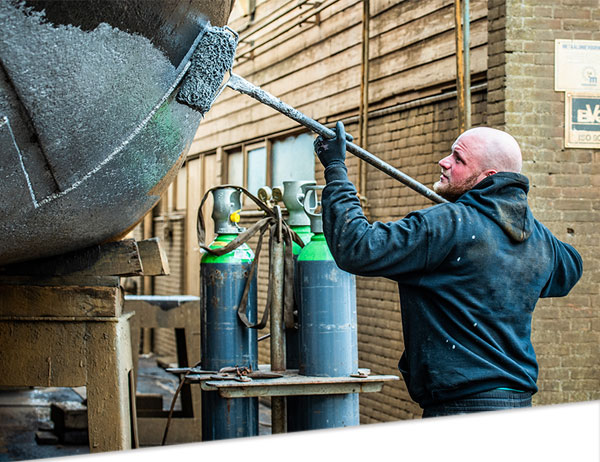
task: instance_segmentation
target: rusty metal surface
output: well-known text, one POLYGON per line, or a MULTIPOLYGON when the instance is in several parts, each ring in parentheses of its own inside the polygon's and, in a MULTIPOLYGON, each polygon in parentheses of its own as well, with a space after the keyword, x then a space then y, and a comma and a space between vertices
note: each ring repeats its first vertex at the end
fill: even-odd
POLYGON ((215 25, 224 25, 231 11, 233 0, 198 0, 154 2, 130 0, 120 2, 55 0, 49 1, 26 1, 6 0, 0 3, 0 175, 0 264, 60 254, 117 238, 137 223, 156 202, 178 171, 201 119, 200 114, 175 101, 174 92, 188 65, 187 61, 205 25, 198 18, 205 16, 215 25))

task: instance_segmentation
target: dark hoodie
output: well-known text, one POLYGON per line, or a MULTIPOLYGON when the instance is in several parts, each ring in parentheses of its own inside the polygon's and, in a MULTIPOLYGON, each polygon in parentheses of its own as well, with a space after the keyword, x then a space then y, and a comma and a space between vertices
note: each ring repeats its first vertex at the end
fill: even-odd
POLYGON ((498 173, 483 180, 453 203, 441 204, 411 213, 400 221, 369 224, 363 213, 353 185, 348 179, 345 167, 340 164, 326 169, 327 184, 322 195, 324 233, 334 258, 340 268, 357 275, 386 277, 399 283, 405 351, 398 364, 411 397, 423 407, 483 391, 504 387, 535 393, 538 368, 530 338, 532 313, 539 297, 565 296, 579 279, 582 272, 582 259, 573 247, 556 239, 547 228, 534 218, 527 204, 528 181, 525 176, 513 173, 498 173))

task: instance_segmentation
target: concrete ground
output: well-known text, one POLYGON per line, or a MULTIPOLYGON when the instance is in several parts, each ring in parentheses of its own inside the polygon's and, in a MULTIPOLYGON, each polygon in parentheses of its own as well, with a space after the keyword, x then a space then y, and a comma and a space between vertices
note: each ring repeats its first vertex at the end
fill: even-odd
MULTIPOLYGON (((69 388, 55 387, 53 388, 0 388, 0 462, 25 460, 88 454, 90 449, 85 445, 40 444, 36 439, 36 432, 52 430, 53 424, 50 417, 50 404, 68 401, 84 402, 86 388, 69 388)), ((137 390, 143 393, 159 393, 163 395, 163 409, 168 410, 178 382, 177 378, 157 365, 156 357, 140 357, 137 390)), ((271 434, 270 419, 270 409, 262 402, 259 407, 259 435, 271 434)))

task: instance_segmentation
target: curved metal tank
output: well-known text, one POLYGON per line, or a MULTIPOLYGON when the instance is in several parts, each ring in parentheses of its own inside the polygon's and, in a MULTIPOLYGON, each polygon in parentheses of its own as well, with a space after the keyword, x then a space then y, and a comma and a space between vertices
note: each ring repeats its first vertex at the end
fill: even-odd
POLYGON ((0 5, 0 189, 0 265, 59 254, 118 238, 135 225, 158 200, 181 166, 201 119, 201 114, 175 101, 176 89, 187 63, 207 20, 213 25, 222 26, 227 22, 234 0, 189 0, 171 1, 123 0, 112 2, 101 0, 1 0, 0 5))

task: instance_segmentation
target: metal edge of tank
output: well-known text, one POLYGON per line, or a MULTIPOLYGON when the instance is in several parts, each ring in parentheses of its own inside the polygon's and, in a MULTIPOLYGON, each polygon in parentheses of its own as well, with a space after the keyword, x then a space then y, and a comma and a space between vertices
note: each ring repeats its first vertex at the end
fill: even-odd
MULTIPOLYGON (((177 173, 184 160, 201 119, 199 114, 176 102, 173 93, 167 93, 166 98, 157 104, 137 127, 125 144, 121 144, 116 155, 108 155, 100 164, 66 189, 36 201, 24 180, 20 182, 21 190, 5 190, 0 192, 5 197, 33 197, 29 207, 23 207, 17 217, 4 214, 0 219, 0 232, 4 237, 0 246, 0 264, 4 264, 56 255, 110 240, 132 227, 154 206, 177 173)), ((8 123, 0 123, 0 148, 5 158, 18 148, 8 123)), ((225 21, 231 11, 233 2, 219 2, 221 8, 216 12, 216 2, 210 2, 211 9, 209 19, 219 12, 225 21)), ((1 181, 0 185, 10 185, 14 188, 15 182, 1 181)))

